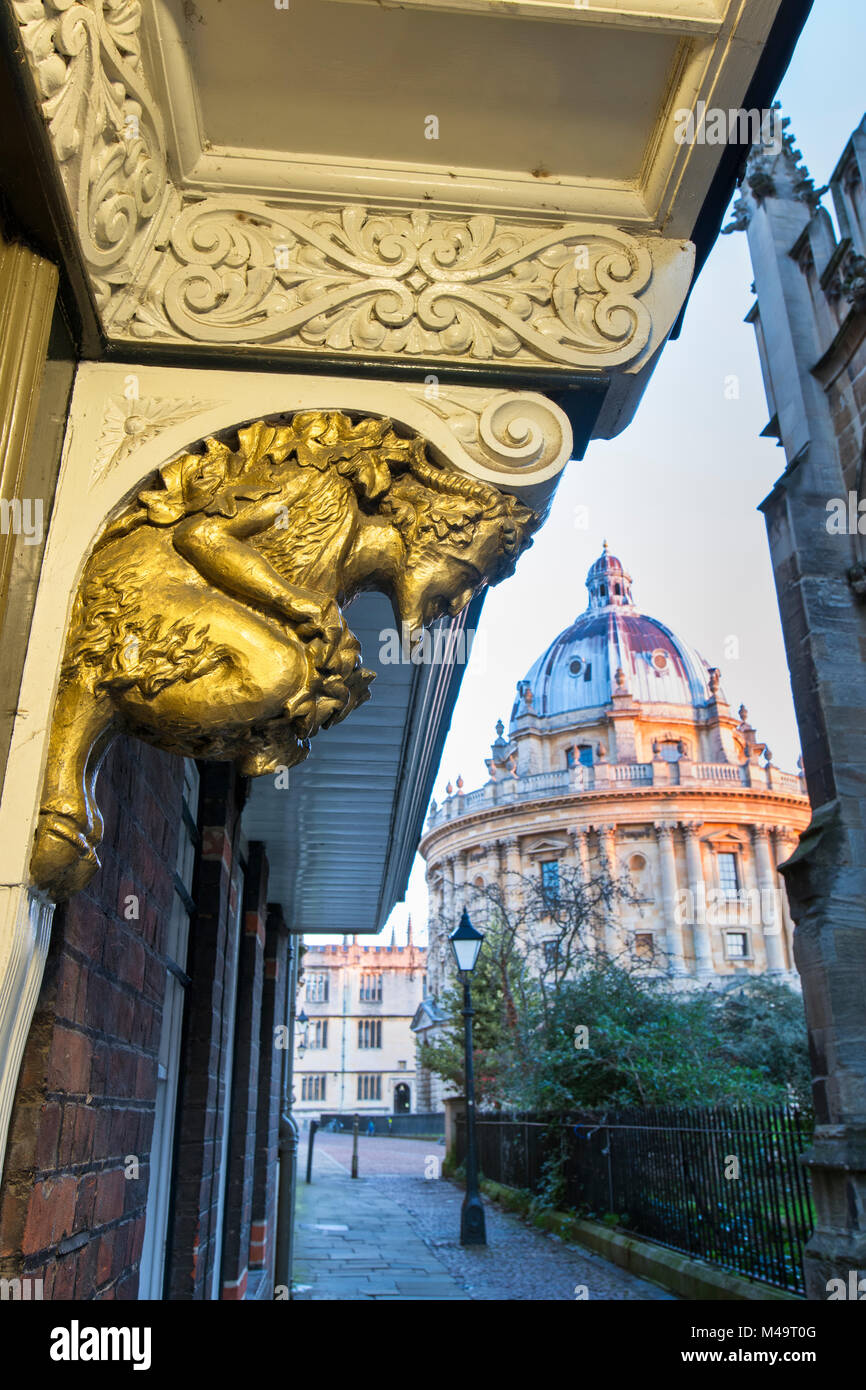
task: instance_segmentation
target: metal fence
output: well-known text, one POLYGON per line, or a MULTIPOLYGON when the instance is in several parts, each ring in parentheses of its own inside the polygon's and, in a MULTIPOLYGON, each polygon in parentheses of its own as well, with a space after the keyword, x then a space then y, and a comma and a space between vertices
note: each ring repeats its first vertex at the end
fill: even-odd
MULTIPOLYGON (((660 1108, 608 1111, 602 1116, 582 1113, 567 1117, 479 1115, 477 1122, 479 1165, 484 1177, 543 1196, 555 1206, 600 1219, 613 1214, 631 1232, 790 1292, 803 1293, 802 1255, 814 1223, 807 1174, 798 1160, 810 1138, 810 1120, 782 1107, 688 1109, 660 1108)), ((465 1157, 465 1122, 457 1118, 457 1162, 465 1157)))

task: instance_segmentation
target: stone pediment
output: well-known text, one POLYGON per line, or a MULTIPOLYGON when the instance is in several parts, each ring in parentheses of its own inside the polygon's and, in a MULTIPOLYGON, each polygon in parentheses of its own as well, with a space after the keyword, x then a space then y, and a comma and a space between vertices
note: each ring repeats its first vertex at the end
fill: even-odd
POLYGON ((564 838, 555 838, 551 837, 538 840, 525 848, 525 852, 531 857, 535 857, 546 854, 552 854, 561 855, 567 851, 568 845, 564 838))
POLYGON ((749 843, 748 835, 740 829, 720 830, 701 837, 705 843, 718 850, 723 852, 728 845, 733 849, 740 848, 749 843))

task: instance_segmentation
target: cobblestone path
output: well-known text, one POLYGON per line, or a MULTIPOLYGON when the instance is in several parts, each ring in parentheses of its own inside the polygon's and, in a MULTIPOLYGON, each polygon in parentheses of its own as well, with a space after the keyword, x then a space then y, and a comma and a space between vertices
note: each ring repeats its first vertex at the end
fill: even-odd
POLYGON ((488 1246, 463 1248, 458 1244, 462 1190, 444 1180, 423 1175, 438 1170, 429 1158, 441 1159, 444 1149, 433 1141, 363 1138, 359 1145, 359 1179, 350 1179, 351 1139, 347 1136, 318 1135, 316 1141, 312 1184, 305 1185, 306 1143, 302 1141, 295 1238, 295 1297, 300 1300, 573 1300, 583 1286, 589 1300, 671 1300, 665 1291, 620 1269, 588 1251, 541 1232, 485 1200, 488 1246))

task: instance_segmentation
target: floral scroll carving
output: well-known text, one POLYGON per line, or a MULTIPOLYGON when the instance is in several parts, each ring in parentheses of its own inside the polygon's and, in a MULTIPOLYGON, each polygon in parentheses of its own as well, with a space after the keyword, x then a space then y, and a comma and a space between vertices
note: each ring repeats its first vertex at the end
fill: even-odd
POLYGON ((644 298, 653 277, 653 261, 647 244, 611 226, 579 222, 530 225, 494 217, 382 211, 359 206, 295 209, 264 199, 175 187, 170 180, 163 127, 141 60, 141 0, 13 0, 14 11, 107 334, 118 341, 256 346, 282 353, 358 356, 603 370, 637 362, 649 344, 653 320, 644 298))
POLYGON ((91 272, 100 309, 105 310, 117 288, 129 282, 131 269, 145 249, 153 221, 173 192, 168 184, 161 122, 143 75, 140 38, 141 6, 138 0, 14 0, 13 6, 71 208, 86 261, 91 272))
POLYGON ((488 215, 458 220, 425 214, 382 215, 354 206, 337 213, 291 213, 245 199, 242 207, 229 208, 219 199, 188 205, 173 224, 170 251, 144 305, 136 308, 128 328, 133 336, 163 338, 174 334, 205 342, 277 343, 305 349, 484 360, 546 361, 575 366, 620 364, 637 356, 650 338, 650 315, 638 297, 653 273, 649 252, 630 236, 610 228, 567 224, 545 232, 502 223, 488 215))

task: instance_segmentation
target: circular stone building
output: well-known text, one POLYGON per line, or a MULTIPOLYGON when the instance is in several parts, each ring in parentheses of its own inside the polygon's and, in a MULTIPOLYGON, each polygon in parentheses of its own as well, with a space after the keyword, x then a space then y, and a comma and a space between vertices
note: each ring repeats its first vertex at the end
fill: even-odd
POLYGON ((563 865, 591 876, 605 865, 616 878, 629 874, 635 901, 623 901, 604 929, 606 949, 631 956, 686 983, 722 983, 740 972, 769 972, 796 982, 791 947, 792 924, 777 866, 790 855, 811 816, 803 777, 777 769, 742 707, 734 715, 724 697, 719 672, 661 622, 642 613, 633 603, 631 577, 606 545, 588 573, 589 606, 540 656, 518 686, 507 739, 500 721, 488 764, 489 780, 480 789, 464 792, 461 778, 440 808, 433 804, 421 846, 430 891, 429 992, 435 999, 451 969, 447 939, 473 886, 482 886, 506 874, 540 875, 545 885, 554 884, 563 865))

